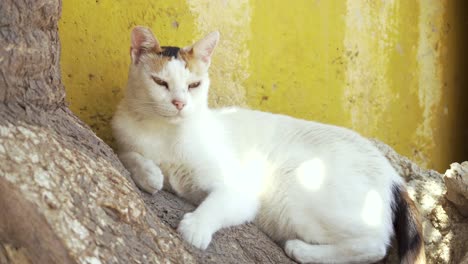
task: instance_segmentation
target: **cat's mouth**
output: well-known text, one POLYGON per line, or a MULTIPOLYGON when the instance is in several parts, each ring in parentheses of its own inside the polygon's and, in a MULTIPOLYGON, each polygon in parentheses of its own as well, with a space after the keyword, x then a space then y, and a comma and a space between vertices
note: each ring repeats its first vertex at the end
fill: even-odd
POLYGON ((180 113, 182 112, 180 111, 179 110, 176 114, 172 115, 162 115, 162 116, 167 122, 172 123, 174 124, 179 123, 185 119, 184 115, 180 113))
POLYGON ((168 113, 168 112, 163 113, 159 112, 157 114, 162 117, 166 119, 171 122, 183 120, 185 116, 182 112, 182 111, 179 110, 168 113))
POLYGON ((168 107, 163 107, 157 106, 153 108, 153 113, 171 122, 175 121, 179 121, 185 119, 189 116, 191 111, 189 109, 185 108, 179 110, 174 108, 168 107))
POLYGON ((163 108, 159 107, 155 107, 153 110, 155 114, 156 114, 162 117, 167 118, 173 118, 179 116, 181 111, 177 110, 163 108))

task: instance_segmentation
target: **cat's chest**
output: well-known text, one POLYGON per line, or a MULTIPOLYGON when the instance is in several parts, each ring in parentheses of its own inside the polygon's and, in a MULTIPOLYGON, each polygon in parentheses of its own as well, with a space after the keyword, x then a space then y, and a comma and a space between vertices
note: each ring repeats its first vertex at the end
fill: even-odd
POLYGON ((159 132, 141 131, 137 137, 137 147, 139 152, 144 156, 149 159, 153 160, 156 164, 167 163, 178 163, 181 161, 181 157, 179 157, 181 152, 178 148, 177 140, 170 133, 165 131, 159 132))
POLYGON ((177 195, 187 199, 195 204, 199 204, 207 194, 201 190, 194 181, 193 168, 192 168, 186 164, 178 163, 170 163, 164 162, 159 165, 164 176, 164 189, 173 193, 177 195))
POLYGON ((145 150, 144 156, 152 160, 161 170, 164 176, 164 188, 169 191, 174 193, 179 196, 186 198, 194 203, 198 203, 205 197, 205 193, 198 188, 194 181, 194 168, 188 160, 187 155, 188 150, 186 148, 187 145, 181 137, 176 134, 162 134, 154 133, 151 135, 145 135, 148 140, 141 142, 142 146, 145 150))

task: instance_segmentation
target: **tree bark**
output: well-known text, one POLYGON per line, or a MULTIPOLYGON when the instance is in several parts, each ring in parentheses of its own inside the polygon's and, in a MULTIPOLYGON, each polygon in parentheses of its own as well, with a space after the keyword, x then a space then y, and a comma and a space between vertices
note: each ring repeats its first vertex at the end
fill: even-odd
POLYGON ((463 162, 462 164, 456 163, 451 164, 451 168, 445 173, 444 180, 445 184, 447 187, 447 199, 454 204, 457 209, 463 216, 468 217, 468 162, 463 162))

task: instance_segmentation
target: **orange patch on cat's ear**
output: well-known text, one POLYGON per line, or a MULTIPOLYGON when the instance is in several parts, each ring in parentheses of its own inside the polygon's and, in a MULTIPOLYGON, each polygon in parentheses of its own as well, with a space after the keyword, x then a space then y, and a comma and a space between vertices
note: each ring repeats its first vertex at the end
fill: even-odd
POLYGON ((185 48, 180 50, 179 53, 179 59, 182 59, 185 63, 185 68, 189 69, 189 71, 190 71, 197 74, 202 74, 208 69, 209 63, 208 64, 196 58, 194 53, 192 47, 187 47, 185 48))
POLYGON ((179 51, 179 58, 186 62, 185 68, 189 68, 190 64, 189 66, 190 62, 194 59, 193 49, 190 47, 186 48, 184 48, 179 51))
POLYGON ((141 26, 137 26, 133 28, 131 35, 131 44, 130 53, 132 58, 132 62, 136 64, 139 62, 139 58, 143 53, 152 52, 157 53, 161 52, 161 48, 158 41, 149 28, 141 26))
POLYGON ((204 38, 192 45, 184 48, 180 49, 179 54, 179 58, 186 62, 186 67, 192 72, 200 74, 206 72, 210 64, 212 54, 219 40, 219 32, 216 31, 209 34, 204 38))

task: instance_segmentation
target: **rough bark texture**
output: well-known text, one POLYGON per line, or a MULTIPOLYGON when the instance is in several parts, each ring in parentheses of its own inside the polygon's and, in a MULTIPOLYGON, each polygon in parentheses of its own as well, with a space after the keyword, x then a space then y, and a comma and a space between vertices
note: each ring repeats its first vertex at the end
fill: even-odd
POLYGON ((452 202, 463 216, 468 217, 468 162, 463 162, 462 164, 456 163, 451 164, 451 169, 447 170, 444 177, 444 181, 447 187, 447 199, 452 202))
MULTIPOLYGON (((184 244, 174 230, 184 213, 193 209, 191 205, 168 193, 161 192, 153 196, 141 193, 129 179, 128 174, 111 149, 91 132, 88 127, 72 114, 64 103, 64 90, 61 83, 59 67, 59 45, 57 27, 61 5, 58 0, 1 0, 0 5, 0 245, 0 263, 159 263, 163 262, 188 263, 291 263, 281 249, 254 226, 249 224, 220 231, 214 237, 214 241, 205 253, 184 244)), ((409 180, 412 194, 419 202, 425 218, 427 252, 431 263, 457 263, 468 257, 464 255, 467 250, 468 224, 444 197, 445 189, 441 175, 432 171, 424 171, 383 144, 376 142, 403 176, 409 180)))

